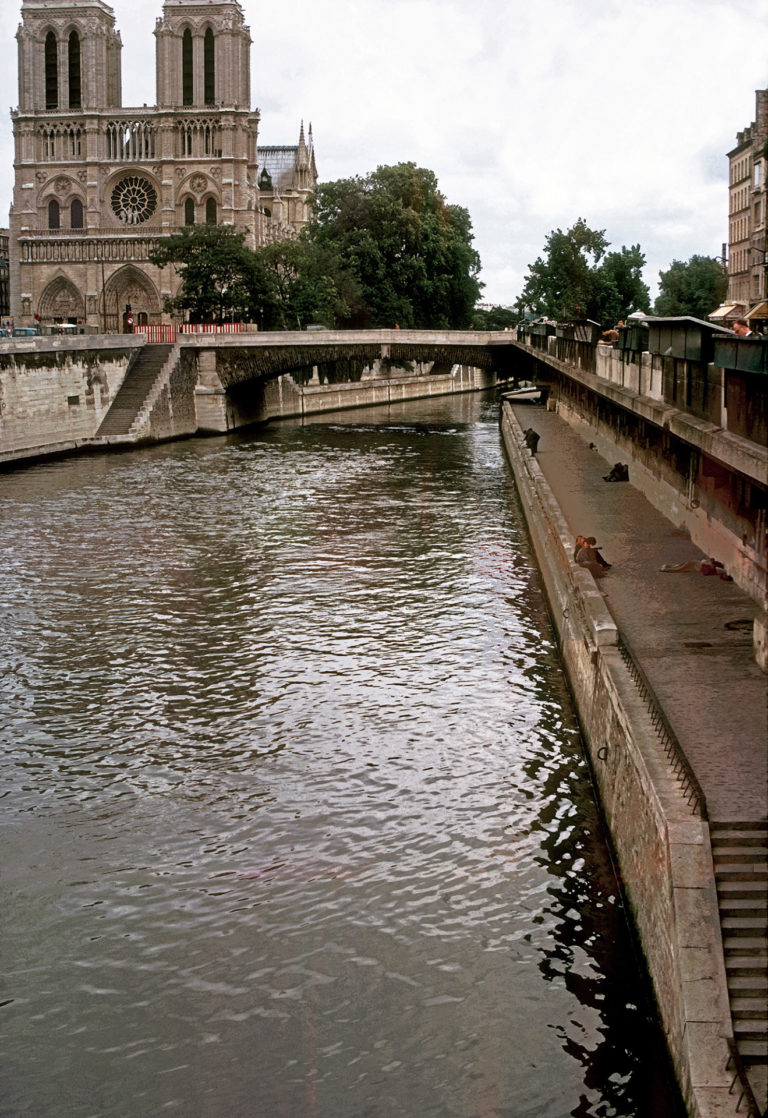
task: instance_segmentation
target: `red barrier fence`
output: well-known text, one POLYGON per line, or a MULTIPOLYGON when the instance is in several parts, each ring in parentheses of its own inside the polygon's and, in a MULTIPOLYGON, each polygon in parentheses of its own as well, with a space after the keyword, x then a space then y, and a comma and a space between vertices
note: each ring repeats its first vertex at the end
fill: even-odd
POLYGON ((211 323, 195 324, 182 324, 179 329, 181 333, 200 333, 204 334, 213 333, 239 333, 245 330, 244 323, 231 323, 215 324, 211 323))
POLYGON ((134 332, 146 335, 148 344, 169 343, 176 343, 178 333, 191 334, 210 334, 252 332, 258 328, 254 325, 240 323, 206 324, 183 324, 179 326, 163 324, 142 324, 134 326, 134 332))
POLYGON ((168 343, 172 344, 176 342, 178 330, 177 326, 162 324, 143 324, 134 327, 134 333, 146 335, 148 344, 168 343))

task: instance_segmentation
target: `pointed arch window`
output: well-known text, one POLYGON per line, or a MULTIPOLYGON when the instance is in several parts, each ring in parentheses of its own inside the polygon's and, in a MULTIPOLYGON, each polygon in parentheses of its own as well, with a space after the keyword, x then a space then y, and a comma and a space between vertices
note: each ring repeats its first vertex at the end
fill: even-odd
POLYGON ((205 33, 204 40, 204 100, 206 105, 213 105, 215 102, 215 42, 212 30, 208 28, 205 33))
POLYGON ((193 43, 191 31, 188 27, 184 32, 182 39, 182 104, 186 106, 193 104, 193 43))
POLYGON ((47 34, 45 41, 45 107, 49 110, 58 108, 58 47, 55 35, 52 31, 47 34))
POLYGON ((80 199, 76 198, 71 202, 70 213, 70 227, 73 229, 83 229, 84 220, 83 205, 80 199))
POLYGON ((185 225, 190 226, 195 224, 195 206, 194 201, 190 196, 185 200, 184 209, 184 217, 185 225))
POLYGON ((48 204, 48 226, 49 230, 58 230, 60 227, 60 207, 58 201, 55 199, 51 199, 48 204))
POLYGON ((210 196, 206 201, 206 224, 217 224, 217 207, 216 200, 210 196))
POLYGON ((69 108, 81 108, 81 62, 80 39, 77 31, 73 30, 70 34, 68 44, 68 72, 69 94, 69 108))

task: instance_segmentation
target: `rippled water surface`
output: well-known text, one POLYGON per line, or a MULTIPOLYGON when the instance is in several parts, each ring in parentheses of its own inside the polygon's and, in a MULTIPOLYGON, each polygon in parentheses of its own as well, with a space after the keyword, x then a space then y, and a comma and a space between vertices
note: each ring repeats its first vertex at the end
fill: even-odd
POLYGON ((537 575, 501 447, 494 401, 474 396, 271 427, 255 434, 40 465, 0 477, 0 554, 5 618, 0 635, 2 781, 2 1116, 104 1118, 175 1114, 191 1118, 514 1118, 575 1115, 674 1116, 681 1114, 647 990, 625 922, 537 575))

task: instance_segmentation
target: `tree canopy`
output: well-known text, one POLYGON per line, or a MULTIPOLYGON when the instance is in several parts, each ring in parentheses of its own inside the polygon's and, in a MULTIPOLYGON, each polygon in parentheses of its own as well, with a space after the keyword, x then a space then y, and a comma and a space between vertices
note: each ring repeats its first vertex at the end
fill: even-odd
POLYGON ((380 167, 364 178, 356 177, 320 185, 316 190, 314 219, 298 237, 250 250, 244 244, 245 234, 225 226, 198 225, 161 239, 149 257, 158 267, 173 265, 183 281, 177 296, 166 301, 166 309, 195 321, 219 321, 236 317, 257 322, 263 329, 301 328, 311 322, 341 326, 468 327, 482 286, 478 279, 480 259, 474 248, 470 216, 464 208, 448 204, 438 189, 435 174, 411 163, 380 167))
POLYGON ((545 242, 545 252, 529 268, 517 306, 520 312, 529 311, 561 322, 587 318, 603 323, 614 323, 634 310, 650 311, 650 297, 648 288, 641 278, 645 257, 638 245, 607 253, 610 242, 606 239, 605 230, 593 230, 580 217, 567 232, 558 229, 549 234, 545 242))
POLYGON ((477 306, 474 311, 473 318, 473 327, 478 330, 495 331, 513 327, 519 322, 520 315, 512 308, 498 305, 490 306, 477 306))
POLYGON ((723 302, 727 292, 728 278, 719 259, 694 254, 687 262, 674 260, 667 271, 660 272, 659 292, 654 305, 655 315, 664 316, 688 315, 704 320, 723 302))
POLYGON ((469 325, 482 286, 479 281, 480 259, 472 245, 473 237, 469 213, 462 207, 448 204, 438 189, 435 174, 410 162, 390 166, 382 166, 370 174, 320 185, 317 190, 315 216, 307 235, 316 244, 336 252, 341 269, 354 280, 358 295, 350 310, 354 325, 434 328, 469 325))
POLYGON ((244 244, 245 234, 227 226, 201 225, 186 228, 180 232, 161 238, 149 253, 149 260, 160 268, 172 263, 182 278, 182 285, 177 295, 166 300, 166 310, 182 315, 187 314, 192 322, 215 321, 241 317, 247 314, 251 293, 250 289, 254 281, 252 255, 244 244))
POLYGON ((150 253, 150 260, 158 266, 173 265, 181 277, 182 285, 177 295, 166 300, 166 310, 183 316, 187 314, 193 323, 239 319, 255 322, 263 329, 299 328, 313 321, 331 325, 338 316, 349 313, 342 288, 353 289, 341 272, 334 256, 306 239, 284 240, 252 251, 244 245, 245 233, 226 226, 198 225, 161 239, 150 253))

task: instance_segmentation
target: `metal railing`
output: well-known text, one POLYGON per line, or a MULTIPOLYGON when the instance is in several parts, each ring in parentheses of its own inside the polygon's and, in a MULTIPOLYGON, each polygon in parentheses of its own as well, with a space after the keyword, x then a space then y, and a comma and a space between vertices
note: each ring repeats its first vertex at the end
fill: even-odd
POLYGON ((647 705, 652 723, 688 804, 702 821, 708 821, 708 814, 705 796, 681 745, 671 727, 651 686, 643 670, 620 634, 617 640, 618 649, 634 681, 647 705))
POLYGON ((768 1118, 768 1110, 761 1112, 753 1092, 746 1070, 742 1061, 735 1041, 731 1038, 726 1038, 729 1050, 729 1057, 726 1063, 726 1072, 733 1069, 734 1075, 729 1091, 732 1096, 737 1085, 741 1088, 741 1093, 736 1106, 736 1112, 740 1113, 741 1104, 746 1101, 747 1109, 744 1113, 749 1118, 768 1118))

